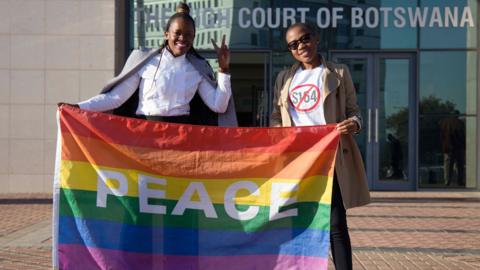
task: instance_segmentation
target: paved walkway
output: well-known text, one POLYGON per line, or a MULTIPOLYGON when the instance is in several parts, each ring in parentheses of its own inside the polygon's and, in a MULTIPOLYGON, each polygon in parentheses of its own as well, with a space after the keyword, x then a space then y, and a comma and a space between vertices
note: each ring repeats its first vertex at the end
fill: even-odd
MULTIPOLYGON (((372 192, 373 203, 368 206, 349 210, 349 223, 354 255, 354 269, 480 269, 480 192, 372 192)), ((14 194, 16 195, 0 195, 0 269, 51 269, 51 198, 47 195, 14 194)))

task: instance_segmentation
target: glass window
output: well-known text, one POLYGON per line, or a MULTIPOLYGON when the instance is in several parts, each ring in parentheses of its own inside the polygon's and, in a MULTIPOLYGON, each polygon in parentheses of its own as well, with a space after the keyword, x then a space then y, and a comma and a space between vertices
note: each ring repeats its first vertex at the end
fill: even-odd
POLYGON ((477 138, 476 128, 477 70, 476 65, 477 53, 463 51, 453 52, 438 51, 440 52, 420 52, 419 132, 419 187, 468 187, 472 188, 476 186, 476 148, 477 138))
MULTIPOLYGON (((370 1, 366 4, 355 1, 300 0, 266 1, 237 1, 229 2, 223 1, 207 12, 214 12, 209 15, 205 13, 204 7, 211 5, 211 1, 204 1, 191 3, 191 15, 196 21, 198 30, 217 28, 232 33, 230 42, 231 48, 245 49, 250 48, 269 48, 281 50, 286 50, 283 41, 285 32, 288 26, 303 19, 307 22, 317 26, 321 37, 320 47, 326 49, 365 48, 416 48, 416 29, 407 27, 395 27, 394 8, 415 6, 417 1, 413 0, 396 1, 394 0, 370 1), (361 12, 361 26, 352 27, 352 8, 358 8, 361 12), (252 33, 259 35, 258 45, 249 44, 249 37, 252 33), (333 8, 344 8, 337 14, 343 18, 336 20, 333 8), (209 16, 218 18, 212 26, 210 23, 209 16), (375 26, 370 28, 372 20, 376 20, 375 26), (323 9, 323 13, 318 11, 323 9), (260 35, 262 31, 265 35, 260 35)), ((147 35, 161 39, 162 28, 169 16, 173 14, 175 6, 172 2, 168 2, 168 7, 164 7, 166 0, 150 0, 140 1, 132 0, 131 14, 133 31, 132 44, 137 45, 142 42, 140 38, 148 30, 147 35), (151 29, 154 24, 156 29, 151 29)))
MULTIPOLYGON (((368 58, 337 58, 336 62, 344 64, 349 68, 356 92, 357 102, 361 109, 362 117, 364 119, 364 126, 362 127, 364 131, 366 130, 365 126, 367 123, 367 116, 368 118, 367 110, 363 109, 367 107, 367 93, 368 85, 367 87, 368 75, 367 71, 368 63, 368 58)), ((366 152, 367 136, 367 132, 361 132, 354 137, 359 147, 362 157, 365 162, 366 159, 366 152)))
MULTIPOLYGON (((294 64, 295 60, 289 51, 284 53, 272 53, 272 81, 274 84, 277 77, 277 76, 280 72, 281 71, 288 68, 292 65, 294 64)), ((273 90, 273 86, 272 84, 272 88, 273 90)))
POLYGON ((378 111, 379 115, 378 119, 379 133, 379 175, 380 179, 386 181, 399 180, 408 181, 409 164, 408 151, 412 145, 409 139, 409 134, 408 130, 409 124, 409 109, 410 69, 410 59, 395 59, 381 58, 379 62, 379 74, 378 111))
MULTIPOLYGON (((272 27, 264 29, 266 35, 261 36, 266 42, 270 43, 267 37, 272 39, 271 45, 272 49, 285 51, 287 50, 285 40, 286 29, 292 24, 289 20, 284 20, 286 13, 288 16, 288 10, 290 9, 307 8, 309 11, 305 13, 305 21, 313 26, 317 26, 317 14, 317 10, 321 8, 328 8, 328 0, 322 0, 311 1, 305 0, 284 0, 282 1, 270 1, 269 7, 273 10, 279 9, 280 11, 279 18, 280 16, 280 23, 279 27, 272 27)), ((316 28, 320 35, 320 47, 326 48, 328 38, 326 29, 316 28)), ((295 17, 296 21, 300 21, 300 14, 298 11, 295 17)), ((265 44, 259 44, 264 48, 265 44)))
MULTIPOLYGON (((475 188, 476 186, 476 124, 477 118, 472 116, 464 116, 454 112, 449 114, 427 115, 421 115, 419 123, 420 130, 419 135, 419 186, 423 188, 434 187, 460 187, 475 188)), ((431 98, 430 103, 440 105, 439 99, 431 98)))
MULTIPOLYGON (((302 17, 308 22, 318 27, 321 38, 320 48, 325 49, 415 49, 419 43, 421 48, 477 48, 477 0, 379 0, 365 1, 325 0, 309 1, 305 0, 253 1, 215 1, 213 7, 206 12, 205 6, 212 6, 212 1, 190 2, 192 16, 196 21, 198 30, 216 28, 231 32, 231 47, 240 49, 253 48, 271 48, 285 51, 283 42, 270 42, 283 39, 287 27, 302 17), (253 33, 259 36, 261 31, 267 32, 264 43, 261 39, 256 47, 249 43, 248 37, 253 33), (217 18, 213 24, 206 17, 217 18), (340 9, 336 19, 334 9, 340 9), (417 39, 417 31, 420 31, 420 43, 417 39)), ((132 0, 131 19, 132 17, 133 36, 135 45, 142 44, 141 35, 154 36, 162 41, 161 34, 166 21, 174 12, 175 3, 168 0, 132 0)))
POLYGON ((476 52, 455 51, 455 52, 438 51, 436 52, 420 52, 420 103, 425 102, 429 102, 432 100, 438 100, 439 107, 431 108, 420 105, 420 114, 433 114, 444 113, 446 109, 448 113, 457 110, 462 114, 476 115, 477 84, 477 67, 476 69, 477 56, 476 52))
POLYGON ((258 43, 257 34, 253 34, 252 32, 251 37, 251 44, 255 46, 259 44, 258 43))
POLYGON ((325 31, 332 33, 328 35, 328 42, 322 44, 323 48, 348 49, 357 49, 366 48, 370 49, 387 48, 417 48, 417 28, 412 26, 408 23, 407 10, 416 8, 417 4, 417 0, 405 0, 401 1, 395 0, 369 1, 362 2, 333 0, 334 7, 343 8, 343 17, 339 22, 338 27, 332 27, 325 31))
POLYGON ((424 27, 421 28, 420 35, 420 48, 476 48, 477 44, 477 0, 445 0, 441 1, 435 0, 421 0, 421 6, 424 10, 428 8, 430 16, 428 16, 424 27), (436 13, 440 14, 438 20, 436 20, 436 13))

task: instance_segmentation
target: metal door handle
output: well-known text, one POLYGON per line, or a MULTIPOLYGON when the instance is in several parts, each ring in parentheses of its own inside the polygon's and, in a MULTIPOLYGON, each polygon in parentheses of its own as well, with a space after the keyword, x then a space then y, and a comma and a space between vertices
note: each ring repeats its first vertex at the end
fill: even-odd
POLYGON ((375 111, 375 142, 378 143, 378 124, 379 126, 378 121, 379 123, 378 118, 379 118, 378 113, 378 108, 376 108, 375 111))
POLYGON ((368 118, 367 122, 368 120, 367 131, 367 142, 370 143, 371 141, 371 109, 368 109, 368 118))

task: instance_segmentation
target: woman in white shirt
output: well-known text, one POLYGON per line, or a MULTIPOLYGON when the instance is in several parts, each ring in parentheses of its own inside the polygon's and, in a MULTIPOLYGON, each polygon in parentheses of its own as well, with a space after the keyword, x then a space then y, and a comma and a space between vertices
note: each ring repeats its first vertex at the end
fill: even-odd
POLYGON ((230 53, 223 35, 221 47, 218 47, 212 38, 212 44, 217 52, 219 65, 218 81, 213 80, 213 72, 207 61, 197 54, 193 47, 193 43, 195 35, 195 22, 189 14, 189 7, 182 2, 177 8, 177 13, 171 16, 167 23, 164 34, 165 42, 161 48, 147 52, 138 50, 132 52, 122 72, 103 89, 101 94, 74 105, 83 109, 94 111, 108 111, 115 110, 118 114, 130 116, 134 113, 136 117, 152 120, 179 123, 208 124, 216 125, 217 121, 215 113, 224 113, 227 109, 231 95, 231 88, 229 71, 230 53), (204 104, 194 103, 196 107, 192 108, 191 103, 197 92, 204 104), (199 117, 205 121, 198 121, 199 117))

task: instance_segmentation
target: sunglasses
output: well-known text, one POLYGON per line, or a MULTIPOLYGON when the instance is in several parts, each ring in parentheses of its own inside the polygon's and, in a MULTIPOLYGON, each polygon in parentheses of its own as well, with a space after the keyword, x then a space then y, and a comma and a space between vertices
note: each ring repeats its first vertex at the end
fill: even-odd
POLYGON ((304 45, 305 45, 311 41, 311 34, 308 33, 302 36, 297 40, 292 41, 287 44, 287 47, 290 51, 297 50, 300 43, 304 45))

